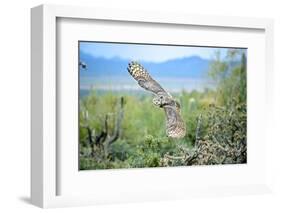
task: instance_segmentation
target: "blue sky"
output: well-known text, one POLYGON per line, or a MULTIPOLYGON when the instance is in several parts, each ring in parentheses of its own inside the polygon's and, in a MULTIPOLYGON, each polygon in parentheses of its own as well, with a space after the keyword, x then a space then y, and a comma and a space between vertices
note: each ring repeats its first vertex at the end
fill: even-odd
POLYGON ((91 55, 95 57, 101 57, 109 59, 111 58, 118 57, 122 59, 127 59, 132 60, 152 62, 162 62, 173 59, 194 56, 198 56, 205 59, 211 59, 214 55, 215 51, 220 50, 222 58, 224 57, 228 48, 199 47, 183 46, 176 46, 154 45, 144 45, 128 44, 108 43, 86 42, 80 42, 80 50, 91 55))
POLYGON ((135 60, 141 62, 144 67, 148 69, 151 75, 161 82, 162 85, 170 91, 180 91, 183 89, 190 91, 196 89, 213 88, 213 82, 207 78, 208 66, 210 60, 214 59, 216 51, 220 51, 221 59, 224 59, 229 48, 200 47, 188 46, 147 45, 143 44, 109 43, 95 42, 80 42, 80 52, 86 54, 80 54, 81 60, 87 64, 87 70, 81 70, 80 75, 80 89, 86 89, 93 88, 103 90, 142 90, 127 72, 127 66, 129 61, 135 60), (195 58, 188 58, 192 56, 198 56, 203 59, 195 58), (122 60, 115 60, 115 58, 124 59, 122 60), (183 58, 187 58, 186 60, 178 60, 183 58), (168 63, 161 63, 166 61, 171 61, 168 63), (92 55, 94 58, 87 56, 92 55))

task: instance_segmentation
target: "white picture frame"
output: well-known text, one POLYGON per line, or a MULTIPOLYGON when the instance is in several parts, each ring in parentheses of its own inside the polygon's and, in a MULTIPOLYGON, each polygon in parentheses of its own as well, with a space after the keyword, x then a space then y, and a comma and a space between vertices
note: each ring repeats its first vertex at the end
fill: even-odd
MULTIPOLYGON (((273 61, 273 21, 269 19, 264 19, 233 17, 222 17, 197 15, 156 13, 141 11, 128 11, 66 6, 42 5, 31 9, 31 51, 32 61, 31 80, 32 84, 31 93, 32 100, 31 107, 32 116, 31 121, 31 199, 32 203, 43 208, 67 206, 86 205, 103 203, 134 202, 149 200, 182 199, 186 197, 262 193, 269 192, 271 188, 270 137, 272 113, 272 95, 273 61), (59 174, 62 168, 58 164, 59 155, 57 143, 57 111, 58 103, 57 89, 60 83, 57 78, 57 36, 58 22, 59 18, 85 20, 116 21, 120 24, 127 22, 138 23, 151 23, 164 26, 197 26, 215 29, 216 28, 231 30, 256 30, 262 32, 263 36, 261 40, 264 42, 264 65, 261 69, 261 76, 265 75, 266 79, 258 78, 266 85, 259 90, 264 94, 263 107, 268 113, 258 120, 265 124, 267 132, 261 133, 264 140, 263 146, 267 149, 260 158, 265 162, 258 172, 265 175, 251 184, 251 176, 243 183, 243 179, 238 183, 231 185, 225 183, 201 186, 199 182, 193 182, 193 187, 187 186, 180 188, 176 185, 167 184, 165 189, 165 181, 161 183, 150 191, 141 183, 143 190, 138 192, 138 188, 116 192, 91 195, 86 193, 64 195, 58 193, 58 185, 62 184, 59 180, 59 174), (124 193, 121 197, 119 193, 124 193)), ((150 169, 149 173, 141 169, 125 171, 109 171, 116 178, 122 179, 127 176, 153 178, 167 175, 166 181, 176 181, 176 174, 187 175, 185 168, 173 168, 173 170, 150 169)), ((219 168, 204 168, 197 175, 204 174, 208 170, 219 170, 219 168)), ((121 186, 125 188, 132 188, 131 184, 121 186)), ((255 82, 254 76, 250 76, 250 81, 255 82)), ((257 82, 251 85, 258 87, 257 82)), ((228 171, 235 172, 231 167, 228 171)), ((98 178, 103 179, 102 175, 98 178)))

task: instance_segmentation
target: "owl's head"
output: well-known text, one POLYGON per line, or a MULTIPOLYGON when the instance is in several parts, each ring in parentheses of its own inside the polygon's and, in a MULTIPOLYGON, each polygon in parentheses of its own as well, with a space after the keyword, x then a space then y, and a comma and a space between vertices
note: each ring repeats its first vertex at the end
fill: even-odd
POLYGON ((175 106, 178 110, 180 107, 179 103, 169 96, 165 95, 158 95, 154 97, 152 101, 155 106, 156 104, 156 106, 161 108, 165 106, 175 106))

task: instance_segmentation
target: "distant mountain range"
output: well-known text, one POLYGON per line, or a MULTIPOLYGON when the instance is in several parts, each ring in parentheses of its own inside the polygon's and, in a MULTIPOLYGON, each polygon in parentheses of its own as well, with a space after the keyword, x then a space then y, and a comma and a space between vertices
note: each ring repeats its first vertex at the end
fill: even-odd
MULTIPOLYGON (((152 62, 139 61, 149 72, 153 76, 159 78, 180 78, 199 79, 206 78, 210 61, 197 56, 192 56, 190 57, 180 58, 158 63, 152 62)), ((82 77, 104 77, 109 76, 124 77, 128 77, 127 66, 130 61, 123 59, 117 57, 108 59, 99 57, 94 57, 91 55, 80 51, 80 61, 87 65, 87 70, 81 70, 80 75, 82 77)))

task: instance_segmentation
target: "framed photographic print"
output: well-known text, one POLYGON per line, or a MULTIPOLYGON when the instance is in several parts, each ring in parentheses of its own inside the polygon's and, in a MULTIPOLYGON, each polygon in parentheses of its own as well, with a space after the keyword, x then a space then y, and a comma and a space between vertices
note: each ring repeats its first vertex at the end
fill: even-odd
POLYGON ((133 202, 184 198, 186 197, 262 193, 270 191, 270 112, 272 102, 270 93, 272 85, 272 21, 268 19, 204 16, 194 16, 183 14, 165 14, 140 11, 103 10, 91 8, 44 5, 32 9, 32 128, 31 197, 34 204, 43 207, 85 205, 102 203, 133 202))

